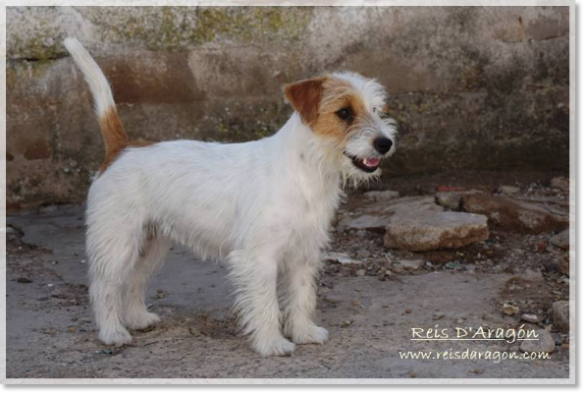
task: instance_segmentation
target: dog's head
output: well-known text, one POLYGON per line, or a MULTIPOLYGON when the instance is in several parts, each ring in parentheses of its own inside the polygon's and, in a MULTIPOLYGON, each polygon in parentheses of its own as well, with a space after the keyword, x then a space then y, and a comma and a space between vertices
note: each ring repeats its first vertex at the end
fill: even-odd
POLYGON ((380 166, 381 160, 392 155, 395 149, 395 123, 392 119, 384 117, 382 113, 385 106, 386 92, 383 86, 375 80, 366 78, 352 72, 343 72, 298 82, 285 86, 285 95, 305 124, 309 126, 316 136, 330 143, 325 146, 331 147, 330 156, 335 157, 344 177, 359 181, 380 175, 380 166))

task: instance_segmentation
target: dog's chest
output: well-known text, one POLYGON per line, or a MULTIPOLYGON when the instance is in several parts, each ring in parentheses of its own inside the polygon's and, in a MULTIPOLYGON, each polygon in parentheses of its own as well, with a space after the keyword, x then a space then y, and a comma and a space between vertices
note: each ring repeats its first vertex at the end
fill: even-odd
POLYGON ((332 219, 339 204, 340 196, 340 188, 336 184, 332 182, 325 184, 316 182, 315 180, 305 178, 300 178, 299 183, 289 192, 288 207, 286 209, 289 213, 291 223, 299 230, 306 232, 318 231, 323 232, 327 232, 332 219))

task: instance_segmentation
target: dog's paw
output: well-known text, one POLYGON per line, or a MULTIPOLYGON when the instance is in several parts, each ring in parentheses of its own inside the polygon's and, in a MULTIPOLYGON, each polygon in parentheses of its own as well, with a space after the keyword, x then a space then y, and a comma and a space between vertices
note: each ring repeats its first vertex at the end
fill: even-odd
POLYGON ((291 337, 295 344, 324 344, 328 339, 329 335, 328 331, 324 328, 316 325, 312 325, 305 328, 297 328, 292 330, 291 337))
POLYGON ((289 341, 282 336, 272 341, 260 341, 256 342, 253 346, 256 351, 263 356, 289 356, 294 352, 295 348, 295 344, 289 341))
POLYGON ((104 344, 109 345, 113 345, 117 347, 123 346, 123 345, 131 343, 132 337, 128 331, 124 328, 120 328, 115 330, 111 329, 112 330, 100 330, 99 338, 104 344))
POLYGON ((132 330, 137 330, 144 329, 150 326, 158 324, 161 320, 157 314, 146 311, 142 311, 144 312, 128 314, 125 319, 125 323, 128 328, 132 330))

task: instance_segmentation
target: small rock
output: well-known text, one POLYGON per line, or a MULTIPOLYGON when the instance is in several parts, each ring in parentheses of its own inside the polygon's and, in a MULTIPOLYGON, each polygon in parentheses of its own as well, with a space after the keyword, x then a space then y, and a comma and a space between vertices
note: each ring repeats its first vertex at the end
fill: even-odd
POLYGON ((26 284, 34 282, 30 279, 25 277, 20 277, 16 279, 16 282, 19 283, 26 284))
POLYGON ((384 243, 387 248, 392 248, 411 251, 429 251, 450 248, 459 248, 488 238, 487 218, 485 216, 455 212, 421 212, 408 215, 394 216, 390 218, 390 222, 386 229, 384 243))
POLYGON ((433 315, 433 320, 439 320, 444 317, 445 317, 445 313, 439 312, 434 312, 433 315))
POLYGON ((409 308, 405 310, 405 314, 411 314, 412 313, 412 309, 409 309, 409 308))
MULTIPOLYGON (((400 274, 404 273, 406 269, 401 265, 399 264, 393 264, 391 267, 392 270, 396 273, 400 274)), ((391 273, 388 271, 387 271, 387 272, 391 273)), ((391 275, 390 273, 389 275, 391 275)))
POLYGON ((563 331, 569 331, 570 319, 569 301, 557 301, 552 304, 551 315, 552 320, 555 326, 563 331))
POLYGON ((353 324, 354 322, 353 320, 349 320, 344 322, 340 325, 342 328, 346 328, 353 324))
POLYGON ((435 202, 439 205, 449 210, 456 211, 462 211, 462 197, 465 195, 481 193, 480 191, 476 190, 469 190, 471 191, 447 192, 437 192, 435 196, 435 202))
POLYGON ((569 229, 565 229, 567 230, 561 232, 554 236, 549 239, 549 243, 559 248, 566 249, 566 251, 569 247, 569 229))
POLYGON ((519 308, 516 306, 505 303, 502 308, 502 313, 506 315, 511 316, 515 315, 519 312, 519 308))
POLYGON ((536 331, 537 340, 523 340, 520 345, 520 350, 524 352, 546 352, 550 353, 554 351, 556 346, 555 341, 551 333, 545 330, 540 329, 536 331))
POLYGON ((559 177, 553 178, 550 182, 551 187, 559 189, 564 191, 567 192, 569 191, 569 179, 565 177, 559 177))
POLYGON ((519 193, 521 188, 514 186, 502 185, 504 186, 499 187, 499 193, 507 195, 515 195, 519 193))
POLYGON ((341 303, 345 300, 344 299, 338 296, 328 295, 330 294, 326 295, 324 299, 328 302, 334 304, 341 303))
POLYGON ((388 190, 386 191, 370 191, 363 194, 363 195, 368 201, 375 202, 387 201, 395 198, 399 198, 400 196, 399 192, 395 191, 388 190))
POLYGON ((522 314, 521 316, 521 320, 527 322, 531 323, 536 324, 542 321, 540 317, 535 314, 522 314))
POLYGON ((557 263, 558 270, 562 273, 569 276, 570 272, 570 266, 569 255, 567 252, 557 263))
POLYGON ((363 269, 361 269, 357 271, 356 274, 358 277, 362 277, 366 275, 366 271, 363 269))
POLYGON ((360 249, 362 250, 357 251, 356 256, 359 258, 367 258, 371 256, 372 255, 369 251, 365 249, 360 249))
POLYGON ((400 266, 407 270, 413 271, 418 270, 424 266, 425 262, 425 260, 420 259, 418 260, 401 260, 399 263, 400 266))

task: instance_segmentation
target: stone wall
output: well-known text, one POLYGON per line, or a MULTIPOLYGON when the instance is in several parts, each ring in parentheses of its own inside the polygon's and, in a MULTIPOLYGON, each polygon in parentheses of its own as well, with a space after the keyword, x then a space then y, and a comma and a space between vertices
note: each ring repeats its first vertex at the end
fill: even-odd
POLYGON ((389 105, 402 126, 397 155, 387 163, 387 175, 458 168, 564 170, 569 167, 569 9, 565 7, 347 7, 284 8, 64 7, 9 7, 7 14, 7 198, 9 210, 30 208, 45 204, 83 201, 92 175, 103 158, 103 146, 88 89, 62 45, 63 37, 76 36, 93 54, 111 82, 121 117, 131 137, 158 141, 181 138, 232 141, 255 139, 274 133, 292 112, 282 95, 282 84, 328 71, 350 69, 379 79, 390 91, 389 105))

